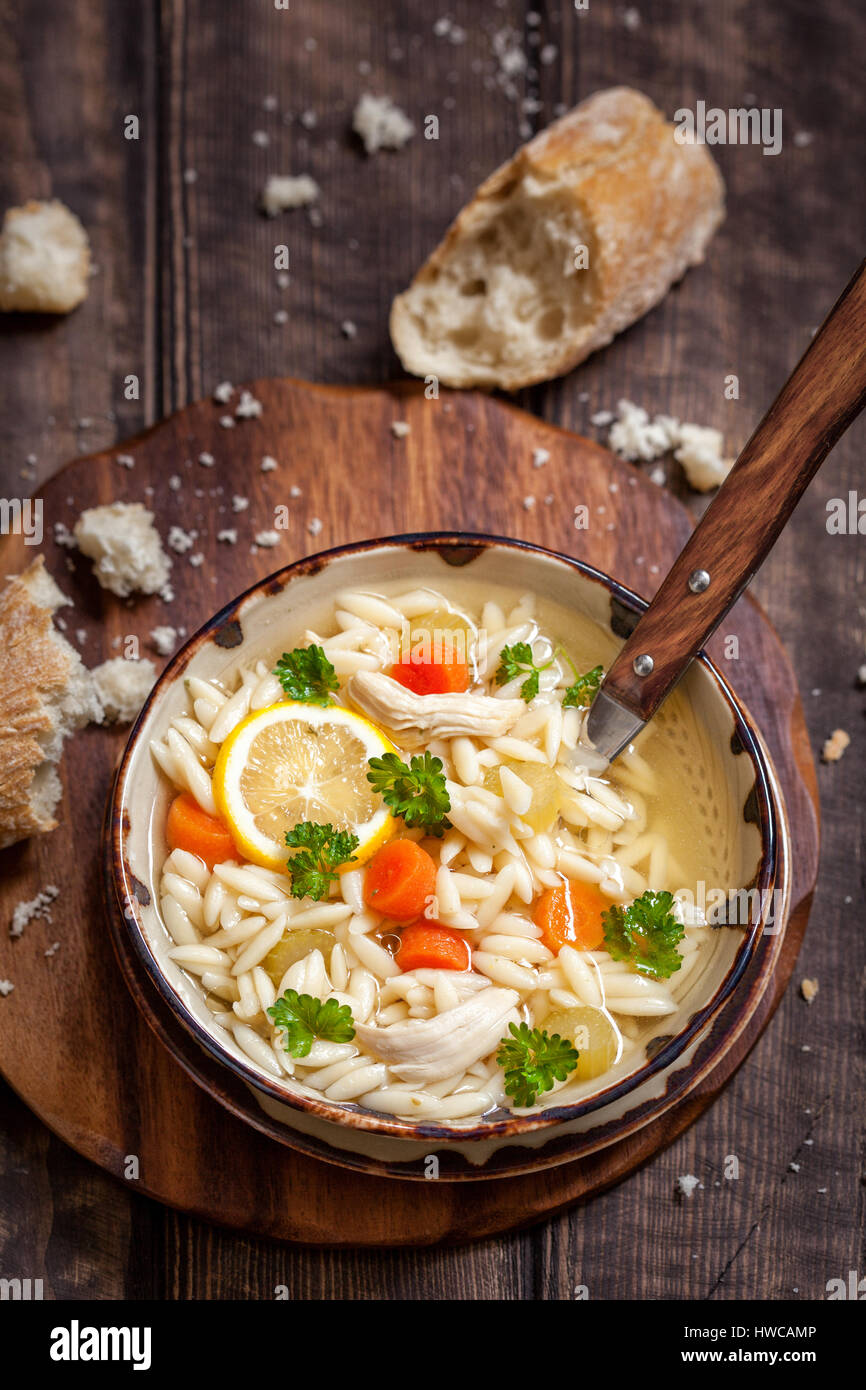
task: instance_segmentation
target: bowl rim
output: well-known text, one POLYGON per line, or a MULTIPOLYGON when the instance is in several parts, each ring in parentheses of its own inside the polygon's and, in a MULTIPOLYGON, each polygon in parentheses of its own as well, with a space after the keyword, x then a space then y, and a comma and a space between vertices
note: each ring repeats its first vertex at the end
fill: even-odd
POLYGON ((751 886, 760 893, 761 911, 744 936, 724 977, 710 999, 642 1065, 624 1077, 570 1105, 547 1107, 537 1115, 512 1115, 463 1127, 443 1122, 397 1120, 360 1107, 352 1108, 291 1091, 253 1070, 253 1064, 230 1055, 213 1032, 202 1025, 165 975, 144 933, 138 914, 140 907, 151 907, 159 915, 148 888, 137 879, 126 859, 125 844, 130 828, 126 781, 143 727, 155 707, 208 641, 233 648, 240 613, 252 598, 275 596, 296 578, 322 572, 335 560, 378 550, 434 550, 454 566, 461 566, 486 550, 504 548, 554 561, 604 589, 638 618, 650 601, 590 563, 528 541, 484 532, 437 531, 404 533, 352 542, 301 557, 258 581, 231 600, 193 633, 167 664, 149 694, 131 730, 115 774, 107 804, 104 837, 105 881, 112 891, 113 902, 145 971, 171 1012, 201 1046, 242 1081, 286 1106, 333 1125, 387 1138, 461 1144, 527 1135, 579 1120, 626 1097, 677 1061, 722 1009, 747 970, 764 929, 778 867, 779 828, 766 749, 749 713, 703 650, 694 658, 709 674, 733 717, 734 736, 753 767, 756 818, 761 838, 761 858, 751 886))

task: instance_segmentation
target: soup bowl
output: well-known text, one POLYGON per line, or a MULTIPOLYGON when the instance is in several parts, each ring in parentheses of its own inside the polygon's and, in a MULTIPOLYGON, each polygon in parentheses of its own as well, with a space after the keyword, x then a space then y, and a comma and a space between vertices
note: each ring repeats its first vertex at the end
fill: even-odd
POLYGON ((434 1156, 439 1177, 455 1179, 501 1176, 564 1162, 624 1138, 697 1089, 754 1011, 781 942, 790 893, 788 830, 776 776, 760 733, 719 672, 704 655, 693 662, 680 687, 691 717, 687 727, 669 719, 668 737, 685 741, 695 821, 723 855, 726 887, 746 892, 749 920, 715 930, 705 963, 641 1050, 640 1056, 612 1068, 569 1103, 557 1104, 555 1092, 532 1112, 500 1107, 476 1120, 440 1122, 400 1119, 355 1104, 331 1102, 288 1077, 278 1077, 247 1054, 208 1009, 202 988, 169 954, 174 943, 160 911, 160 875, 168 851, 164 826, 172 793, 149 748, 186 708, 186 678, 225 679, 240 665, 263 659, 271 666, 286 646, 287 629, 312 628, 346 587, 374 593, 396 583, 409 589, 467 582, 479 593, 526 591, 590 620, 615 643, 625 640, 647 601, 585 563, 521 541, 466 533, 434 533, 366 541, 299 560, 256 584, 204 624, 168 664, 139 715, 120 763, 107 808, 104 850, 106 904, 115 925, 167 1010, 211 1061, 198 1078, 206 1087, 216 1061, 223 1084, 210 1089, 224 1103, 231 1086, 258 1103, 252 1122, 286 1144, 347 1166, 424 1179, 434 1156))

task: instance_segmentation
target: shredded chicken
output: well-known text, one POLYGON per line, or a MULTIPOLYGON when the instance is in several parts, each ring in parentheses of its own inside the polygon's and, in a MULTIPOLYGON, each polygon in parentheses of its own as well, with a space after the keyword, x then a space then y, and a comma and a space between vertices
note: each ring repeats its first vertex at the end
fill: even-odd
POLYGON ((510 700, 475 694, 453 693, 418 695, 383 673, 360 671, 348 683, 348 693, 353 702, 376 722, 394 731, 429 737, 449 738, 464 734, 490 738, 503 736, 526 711, 526 705, 522 699, 510 700))
POLYGON ((491 1051, 505 1033, 508 1016, 519 1002, 517 991, 490 986, 454 1008, 427 1020, 411 1019, 380 1028, 356 1024, 356 1040, 367 1050, 387 1063, 402 1080, 422 1086, 443 1079, 470 1066, 491 1051))

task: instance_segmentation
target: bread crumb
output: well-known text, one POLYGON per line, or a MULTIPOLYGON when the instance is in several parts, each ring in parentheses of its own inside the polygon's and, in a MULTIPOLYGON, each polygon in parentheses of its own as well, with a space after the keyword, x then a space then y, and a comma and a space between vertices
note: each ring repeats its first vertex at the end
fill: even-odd
POLYGON ((171 561, 163 549, 160 537, 154 526, 154 516, 142 503, 115 503, 84 510, 78 520, 72 533, 80 551, 93 561, 94 574, 102 587, 123 598, 134 592, 149 594, 160 592, 168 583, 171 561))
POLYGON ((232 527, 218 532, 217 537, 218 542, 233 544, 237 542, 238 531, 232 527))
POLYGON ((521 45, 520 37, 515 30, 507 27, 493 33, 491 40, 491 47, 498 66, 496 82, 509 100, 516 100, 518 93, 512 79, 525 71, 528 61, 521 45))
POLYGON ((801 1165, 793 1161, 791 1161, 788 1166, 790 1171, 799 1172, 801 1165))
POLYGON ((651 461, 666 453, 674 446, 679 422, 672 417, 658 415, 651 421, 645 409, 626 399, 621 399, 617 405, 617 417, 610 430, 608 442, 612 450, 631 461, 651 461))
POLYGON ((597 427, 605 427, 611 424, 615 418, 612 412, 607 410, 601 410, 594 413, 590 418, 593 425, 597 427))
POLYGON ((686 1197, 691 1197, 697 1188, 701 1186, 700 1181, 695 1175, 687 1174, 678 1176, 677 1183, 679 1191, 686 1197))
POLYGON ((810 1005, 817 995, 819 987, 817 979, 805 978, 801 980, 800 987, 801 997, 810 1005))
POLYGON ((274 217, 283 211, 298 208, 314 202, 320 195, 320 189, 316 182, 307 174, 295 176, 270 176, 261 195, 261 206, 266 215, 274 217))
POLYGON ((297 485, 291 485, 289 493, 290 497, 294 499, 300 498, 302 495, 302 489, 297 485))
POLYGON ((278 532, 274 530, 265 530, 255 534, 255 541, 256 545, 262 548, 272 548, 279 544, 280 536, 278 532))
POLYGON ((90 251, 87 235, 79 219, 59 200, 44 202, 31 200, 21 207, 7 209, 0 234, 0 311, 66 314, 79 305, 87 297, 90 274, 90 251))
POLYGON ((858 684, 862 686, 866 686, 866 664, 864 664, 859 667, 857 676, 858 684))
POLYGON ((11 981, 7 979, 0 979, 0 997, 6 998, 11 994, 15 987, 11 981))
POLYGON ((465 29, 454 23, 450 16, 445 15, 436 20, 433 26, 433 32, 436 37, 447 38, 452 44, 457 45, 465 43, 468 37, 465 29))
POLYGON ((354 340, 357 336, 358 331, 357 326, 352 320, 346 319, 341 324, 341 331, 344 337, 350 340, 354 340))
POLYGON ((550 451, 539 447, 532 450, 532 467, 538 469, 546 465, 550 458, 550 451))
POLYGON ((377 97, 365 92, 358 101, 353 114, 353 129, 362 139, 366 153, 370 156, 382 149, 399 150, 415 135, 415 126, 402 110, 387 96, 377 97))
POLYGON ((50 923, 52 917, 51 906, 59 895, 59 887, 50 883, 31 900, 18 903, 14 910, 8 934, 14 939, 20 938, 23 934, 25 927, 37 917, 50 923))
POLYGON ((174 491, 179 491, 182 486, 182 479, 177 475, 172 475, 169 479, 169 488, 174 491))
POLYGON ((129 723, 136 717, 153 686, 156 674, 153 663, 149 659, 131 660, 119 657, 110 659, 93 670, 91 674, 105 711, 105 717, 108 722, 129 723))
POLYGON ((169 625, 162 625, 154 628, 150 634, 151 643, 159 655, 168 656, 173 652, 177 641, 177 630, 169 625))
POLYGON ((197 552, 189 557, 189 563, 192 568, 200 568, 204 563, 204 556, 202 552, 197 552))
POLYGON ((223 404, 227 404, 234 393, 234 387, 232 383, 228 381, 224 381, 215 388, 213 394, 213 400, 218 403, 223 404))
POLYGON ((49 947, 43 953, 46 958, 52 958, 59 950, 61 945, 60 941, 56 941, 49 947))
POLYGON ((208 452, 203 452, 198 455, 198 463, 203 467, 212 468, 215 464, 215 459, 213 455, 208 452))
POLYGON ((234 428, 236 423, 235 418, 231 415, 226 414, 219 418, 219 423, 222 428, 227 429, 234 428))
POLYGON ((232 498, 232 508, 235 513, 239 513, 248 509, 249 505, 249 500, 246 496, 234 495, 232 498))
POLYGON ((724 481, 733 466, 734 458, 723 458, 723 437, 720 431, 711 427, 702 427, 694 424, 682 423, 679 427, 674 457, 683 467, 689 484, 696 491, 705 492, 717 487, 724 481))
POLYGON ((313 536, 318 536, 323 529, 323 521, 317 517, 313 517, 308 524, 308 531, 313 536))
POLYGON ((267 473, 277 470, 278 466, 277 460, 271 456, 265 455, 262 459, 260 467, 262 473, 267 473))
POLYGON ((401 439, 407 437, 411 431, 411 427, 408 422, 401 420, 396 420, 391 422, 390 428, 392 435, 396 438, 401 439))
POLYGON ((167 539, 167 545, 178 554, 182 555, 192 549, 198 534, 196 530, 188 532, 179 526, 175 525, 170 528, 167 539))
POLYGON ((118 465, 131 470, 135 465, 135 461, 133 456, 128 454, 118 454, 115 460, 118 465))
POLYGON ((263 409, 262 402, 257 399, 247 390, 243 390, 238 404, 235 411, 235 417, 239 419, 247 419, 258 418, 262 415, 263 409))
POLYGON ((534 510, 537 501, 533 495, 524 496, 523 503, 524 510, 529 511, 534 510))
MULTIPOLYGON (((690 486, 698 491, 707 491, 720 485, 733 465, 733 459, 723 457, 723 438, 721 432, 713 428, 679 421, 676 417, 659 414, 651 420, 645 409, 623 398, 617 404, 617 415, 610 429, 608 444, 614 451, 630 461, 651 461, 670 451, 683 468, 690 486)), ((593 423, 603 424, 607 412, 601 411, 592 416, 593 423)))
POLYGON ((822 751, 822 759, 825 763, 838 762, 851 742, 849 734, 844 729, 836 729, 824 743, 822 751))

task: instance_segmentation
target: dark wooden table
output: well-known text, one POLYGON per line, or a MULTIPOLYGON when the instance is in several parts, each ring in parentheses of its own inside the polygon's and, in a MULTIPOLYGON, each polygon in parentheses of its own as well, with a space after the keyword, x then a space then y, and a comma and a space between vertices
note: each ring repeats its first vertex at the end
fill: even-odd
MULTIPOLYGON (((564 0, 454 0, 433 9, 423 0, 294 0, 282 11, 269 0, 76 0, 47 8, 36 0, 0 0, 0 190, 3 206, 55 194, 77 211, 91 233, 96 271, 88 302, 66 321, 9 316, 0 321, 0 491, 24 497, 68 458, 116 442, 223 381, 286 374, 333 382, 385 381, 400 372, 386 332, 388 306, 479 180, 558 109, 601 87, 625 82, 645 90, 667 113, 695 104, 781 108, 784 146, 775 157, 752 145, 716 149, 728 186, 728 217, 708 257, 647 319, 570 376, 524 393, 520 403, 553 422, 596 436, 589 417, 622 397, 723 429, 732 449, 741 445, 862 255, 864 101, 861 62, 866 26, 860 0, 770 0, 758 7, 732 1, 642 0, 634 10, 596 0, 582 13, 564 0), (367 160, 350 133, 352 106, 363 89, 388 93, 416 119, 438 115, 440 136, 367 160), (255 210, 267 174, 310 172, 322 187, 320 226, 302 210, 270 222, 255 210), (529 61, 510 96, 498 80, 493 36, 508 28, 529 61), (277 288, 272 259, 277 242, 291 246, 291 284, 277 288), (465 42, 432 32, 441 12, 464 30, 465 42), (725 399, 725 376, 738 377, 739 399, 725 399), (138 117, 138 139, 124 138, 126 117, 138 117), (141 383, 136 399, 123 389, 131 375, 141 383)), ((824 1298, 827 1280, 864 1270, 863 874, 864 698, 855 681, 865 653, 864 536, 828 534, 826 502, 861 487, 866 428, 861 420, 829 458, 755 586, 795 660, 815 749, 834 727, 847 728, 853 743, 840 764, 819 767, 825 837, 819 887, 797 977, 817 977, 821 992, 809 1007, 792 987, 765 1035, 721 1099, 688 1134, 612 1193, 530 1232, 472 1247, 424 1252, 321 1252, 246 1239, 180 1216, 130 1193, 53 1138, 6 1087, 0 1093, 0 1274, 44 1279, 46 1297, 269 1298, 278 1283, 300 1298, 572 1298, 579 1284, 594 1298, 824 1298), (679 1174, 695 1173, 704 1185, 688 1200, 675 1191, 679 1174)))

